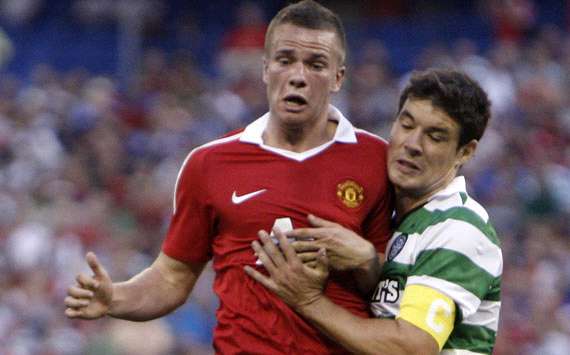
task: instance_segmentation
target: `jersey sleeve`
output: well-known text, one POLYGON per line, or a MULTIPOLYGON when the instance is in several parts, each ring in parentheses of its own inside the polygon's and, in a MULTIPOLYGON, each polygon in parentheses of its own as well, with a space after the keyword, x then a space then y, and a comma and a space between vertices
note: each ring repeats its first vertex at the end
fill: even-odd
POLYGON ((429 287, 446 295, 452 299, 458 307, 463 318, 467 318, 476 312, 482 301, 494 287, 499 279, 502 272, 502 256, 500 248, 483 231, 473 224, 464 221, 449 219, 426 230, 418 241, 416 259, 406 285, 419 285, 429 287))
POLYGON ((211 248, 212 242, 214 219, 213 210, 209 202, 207 179, 207 170, 204 166, 205 159, 202 153, 193 151, 186 159, 182 166, 175 186, 174 199, 174 209, 171 221, 162 249, 165 254, 180 261, 199 263, 207 262, 211 258, 212 252, 211 248))

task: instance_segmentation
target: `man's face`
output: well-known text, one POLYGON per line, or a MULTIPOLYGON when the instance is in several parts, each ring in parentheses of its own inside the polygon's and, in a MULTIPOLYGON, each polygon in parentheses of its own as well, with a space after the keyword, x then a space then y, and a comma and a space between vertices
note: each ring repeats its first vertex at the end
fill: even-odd
POLYGON ((460 125, 441 109, 433 106, 431 100, 408 98, 392 127, 390 144, 388 156, 388 171, 390 179, 398 191, 416 198, 424 198, 445 187, 455 176, 459 167, 469 159, 475 150, 477 142, 474 140, 457 150, 460 134, 460 125))
POLYGON ((263 79, 267 87, 267 92, 271 114, 275 118, 286 124, 302 124, 324 117, 328 109, 330 94, 339 90, 344 76, 344 68, 340 62, 340 56, 341 50, 339 40, 334 31, 308 29, 290 24, 281 24, 274 29, 264 61, 263 79))

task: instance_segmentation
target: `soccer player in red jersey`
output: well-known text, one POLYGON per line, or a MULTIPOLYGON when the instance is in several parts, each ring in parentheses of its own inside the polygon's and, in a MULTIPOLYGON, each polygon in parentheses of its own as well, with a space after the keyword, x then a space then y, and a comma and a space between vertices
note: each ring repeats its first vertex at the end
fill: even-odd
MULTIPOLYGON (((185 302, 205 265, 211 258, 216 275, 213 288, 220 300, 214 337, 214 347, 219 354, 339 354, 347 351, 323 336, 272 293, 246 275, 242 268, 247 265, 265 272, 251 248, 259 230, 276 226, 283 230, 302 227, 319 226, 320 219, 306 217, 313 214, 335 221, 368 239, 359 246, 364 254, 370 255, 370 247, 383 252, 388 238, 392 201, 386 170, 387 143, 380 138, 356 128, 330 103, 331 94, 340 90, 345 74, 346 45, 344 31, 337 15, 313 1, 306 0, 282 9, 271 22, 267 30, 263 73, 270 111, 240 131, 194 149, 182 165, 175 188, 174 213, 161 253, 150 267, 126 282, 114 283, 92 253, 87 254, 87 261, 94 272, 94 276, 78 275, 77 284, 69 289, 65 314, 71 318, 94 319, 105 315, 130 320, 147 320, 165 315, 185 302)), ((356 315, 368 317, 367 302, 361 291, 369 280, 361 277, 369 266, 377 261, 372 259, 358 265, 337 264, 325 291, 331 300, 356 315)))

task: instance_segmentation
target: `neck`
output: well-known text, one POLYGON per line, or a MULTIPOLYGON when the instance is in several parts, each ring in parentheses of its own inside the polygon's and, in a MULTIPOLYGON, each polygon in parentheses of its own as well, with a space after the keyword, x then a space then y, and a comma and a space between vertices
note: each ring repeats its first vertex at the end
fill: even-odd
POLYGON ((303 152, 321 145, 333 139, 338 123, 335 121, 328 120, 326 114, 325 116, 310 123, 294 124, 283 123, 270 117, 267 127, 263 135, 263 140, 266 145, 295 152, 303 152))
POLYGON ((430 196, 426 196, 422 198, 419 198, 415 196, 406 194, 400 190, 396 188, 395 190, 396 194, 395 193, 396 201, 395 205, 396 211, 396 219, 399 223, 405 215, 416 208, 422 205, 428 201, 430 196))
POLYGON ((431 187, 423 191, 417 191, 405 190, 396 186, 395 187, 395 199, 396 219, 399 224, 403 218, 403 217, 411 211, 423 205, 433 196, 440 191, 446 188, 452 182, 456 175, 457 171, 456 171, 442 183, 431 187))

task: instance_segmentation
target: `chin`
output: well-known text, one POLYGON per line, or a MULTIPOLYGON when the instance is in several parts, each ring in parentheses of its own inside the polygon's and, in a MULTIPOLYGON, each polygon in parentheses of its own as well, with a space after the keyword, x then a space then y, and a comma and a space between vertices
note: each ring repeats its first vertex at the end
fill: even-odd
POLYGON ((421 191, 423 186, 422 184, 414 179, 404 175, 397 175, 399 176, 390 177, 390 179, 395 188, 407 194, 414 195, 419 191, 421 191))

